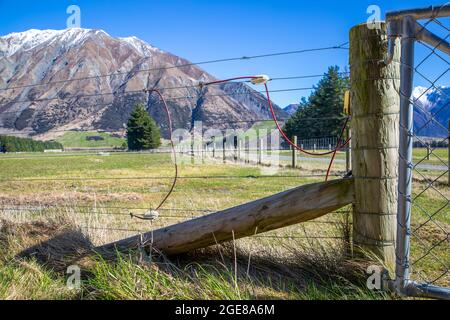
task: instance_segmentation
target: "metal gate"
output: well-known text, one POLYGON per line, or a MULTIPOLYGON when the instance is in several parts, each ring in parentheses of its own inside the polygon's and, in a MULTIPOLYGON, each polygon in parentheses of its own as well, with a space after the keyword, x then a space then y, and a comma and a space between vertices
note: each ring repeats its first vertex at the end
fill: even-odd
POLYGON ((441 148, 448 144, 449 136, 447 125, 449 112, 450 92, 446 86, 450 84, 449 65, 450 45, 447 40, 450 35, 445 21, 450 15, 450 3, 440 6, 387 13, 387 19, 389 34, 389 56, 393 57, 396 43, 395 38, 401 38, 401 62, 389 59, 388 63, 401 63, 400 96, 400 128, 397 230, 396 253, 396 277, 393 283, 395 291, 400 294, 410 296, 450 299, 450 277, 449 268, 450 252, 449 239, 450 213, 449 206, 450 180, 448 152, 450 147, 441 148), (441 136, 440 141, 433 143, 423 138, 425 132, 429 132, 431 127, 441 136), (413 144, 424 148, 413 150, 413 144), (415 87, 415 80, 423 86, 415 87), (434 104, 430 108, 430 99, 434 104), (443 117, 447 119, 443 124, 443 117))

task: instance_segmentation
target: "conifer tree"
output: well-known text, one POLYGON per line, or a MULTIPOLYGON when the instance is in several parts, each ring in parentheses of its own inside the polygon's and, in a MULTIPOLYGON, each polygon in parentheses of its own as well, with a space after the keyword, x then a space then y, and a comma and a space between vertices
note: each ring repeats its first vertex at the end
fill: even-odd
POLYGON ((338 119, 344 116, 343 111, 343 105, 344 95, 349 85, 349 80, 347 76, 340 74, 338 65, 328 68, 328 71, 315 87, 308 99, 303 98, 298 109, 294 115, 286 122, 284 130, 289 137, 297 136, 301 139, 317 138, 339 136, 345 119, 338 119))
POLYGON ((154 120, 147 112, 143 104, 138 104, 135 108, 131 114, 127 124, 127 139, 128 149, 135 151, 145 150, 158 148, 161 144, 161 140, 160 131, 156 124, 154 120))

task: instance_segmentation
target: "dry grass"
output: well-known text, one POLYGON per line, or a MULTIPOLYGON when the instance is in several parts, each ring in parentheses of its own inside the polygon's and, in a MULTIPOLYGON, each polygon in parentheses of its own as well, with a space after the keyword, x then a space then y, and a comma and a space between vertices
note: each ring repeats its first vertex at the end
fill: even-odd
POLYGON ((169 259, 162 255, 154 255, 150 260, 137 252, 125 255, 117 253, 114 259, 107 260, 94 252, 92 242, 70 222, 64 219, 46 221, 14 222, 2 220, 0 246, 8 255, 3 258, 0 264, 0 275, 8 270, 15 274, 30 274, 26 277, 7 277, 0 281, 0 297, 9 299, 34 298, 137 299, 246 299, 353 298, 382 298, 383 296, 364 289, 366 263, 349 259, 346 247, 336 244, 332 247, 320 246, 313 242, 307 243, 300 242, 273 244, 269 246, 246 240, 200 250, 169 259), (74 263, 82 267, 83 284, 79 291, 70 291, 64 285, 66 268, 74 263), (52 289, 46 292, 38 292, 41 285, 52 289))
MULTIPOLYGON (((281 169, 278 175, 299 176, 289 178, 199 179, 181 179, 160 218, 153 222, 130 219, 129 212, 140 213, 158 203, 170 185, 170 179, 102 180, 64 180, 50 181, 45 178, 90 177, 118 177, 171 176, 173 169, 165 156, 134 155, 55 157, 24 159, 1 159, 0 186, 1 221, 0 240, 0 298, 10 299, 33 298, 56 299, 243 299, 257 298, 304 299, 378 299, 387 297, 365 289, 365 262, 349 259, 350 220, 348 214, 338 213, 328 215, 313 222, 286 228, 268 234, 282 238, 245 238, 223 246, 217 246, 170 259, 163 256, 146 257, 139 252, 127 254, 115 254, 112 261, 91 252, 92 247, 136 234, 138 229, 146 231, 204 214, 203 209, 214 211, 240 204, 300 185, 318 181, 323 178, 304 178, 300 176, 325 173, 324 163, 304 162, 307 167, 300 170, 281 169), (67 290, 65 268, 74 263, 82 266, 83 284, 79 291, 67 290), (43 179, 32 181, 7 181, 12 177, 20 179, 43 179), (313 239, 317 236, 332 237, 329 239, 313 239)), ((224 164, 218 162, 205 165, 180 165, 181 176, 214 176, 227 175, 258 176, 266 173, 267 168, 238 164, 224 164)), ((437 199, 435 194, 429 198, 437 199)))

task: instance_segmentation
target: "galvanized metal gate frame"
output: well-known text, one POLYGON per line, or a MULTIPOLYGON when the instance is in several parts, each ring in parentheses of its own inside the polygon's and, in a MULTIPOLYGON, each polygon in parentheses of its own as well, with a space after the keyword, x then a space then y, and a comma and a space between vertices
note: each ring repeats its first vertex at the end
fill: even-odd
MULTIPOLYGON (((450 56, 450 45, 447 41, 430 32, 426 27, 429 22, 439 18, 450 17, 450 2, 444 5, 419 9, 391 12, 385 16, 388 24, 389 48, 389 55, 387 63, 395 63, 392 59, 395 47, 395 38, 401 38, 401 69, 400 92, 400 118, 399 165, 397 227, 395 279, 389 285, 397 294, 416 297, 425 297, 443 299, 450 299, 450 289, 433 285, 433 282, 423 283, 414 282, 410 278, 410 253, 412 232, 411 228, 412 192, 412 182, 414 167, 412 155, 414 134, 413 129, 413 104, 411 100, 414 76, 416 71, 414 63, 415 45, 417 40, 432 47, 432 55, 438 50, 450 56), (427 23, 423 25, 419 24, 418 20, 428 19, 427 23)), ((448 230, 447 237, 444 241, 448 241, 448 230)), ((431 85, 435 83, 430 80, 431 85)), ((448 264, 446 271, 448 275, 448 264)))

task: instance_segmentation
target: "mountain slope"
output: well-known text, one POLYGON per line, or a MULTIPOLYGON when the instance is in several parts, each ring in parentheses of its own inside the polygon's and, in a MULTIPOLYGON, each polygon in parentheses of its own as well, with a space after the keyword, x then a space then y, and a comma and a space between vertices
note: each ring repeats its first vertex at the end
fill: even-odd
POLYGON ((290 115, 293 115, 297 111, 300 106, 300 104, 290 104, 284 108, 282 109, 290 115))
POLYGON ((413 92, 413 97, 415 102, 414 111, 414 131, 416 135, 430 137, 439 137, 443 138, 448 136, 447 123, 450 118, 450 105, 449 107, 450 99, 450 87, 441 87, 427 91, 427 88, 421 87, 416 87, 413 92), (432 120, 433 117, 436 120, 432 120))
MULTIPOLYGON (((174 119, 174 127, 190 129, 194 121, 203 121, 204 126, 212 126, 216 128, 239 127, 248 127, 245 123, 224 124, 223 122, 269 118, 269 112, 263 95, 243 83, 232 83, 200 89, 197 85, 199 81, 210 81, 216 79, 198 67, 181 58, 154 47, 135 37, 115 38, 101 30, 75 29, 63 30, 31 30, 0 37, 0 88, 15 88, 8 90, 0 90, 0 132, 7 133, 27 132, 31 134, 40 134, 63 129, 99 129, 113 131, 121 130, 135 104, 141 102, 147 104, 150 113, 161 127, 167 137, 167 123, 162 104, 155 95, 149 96, 142 91, 145 88, 168 88, 163 91, 174 119)), ((279 117, 287 116, 280 108, 276 107, 279 117)))

